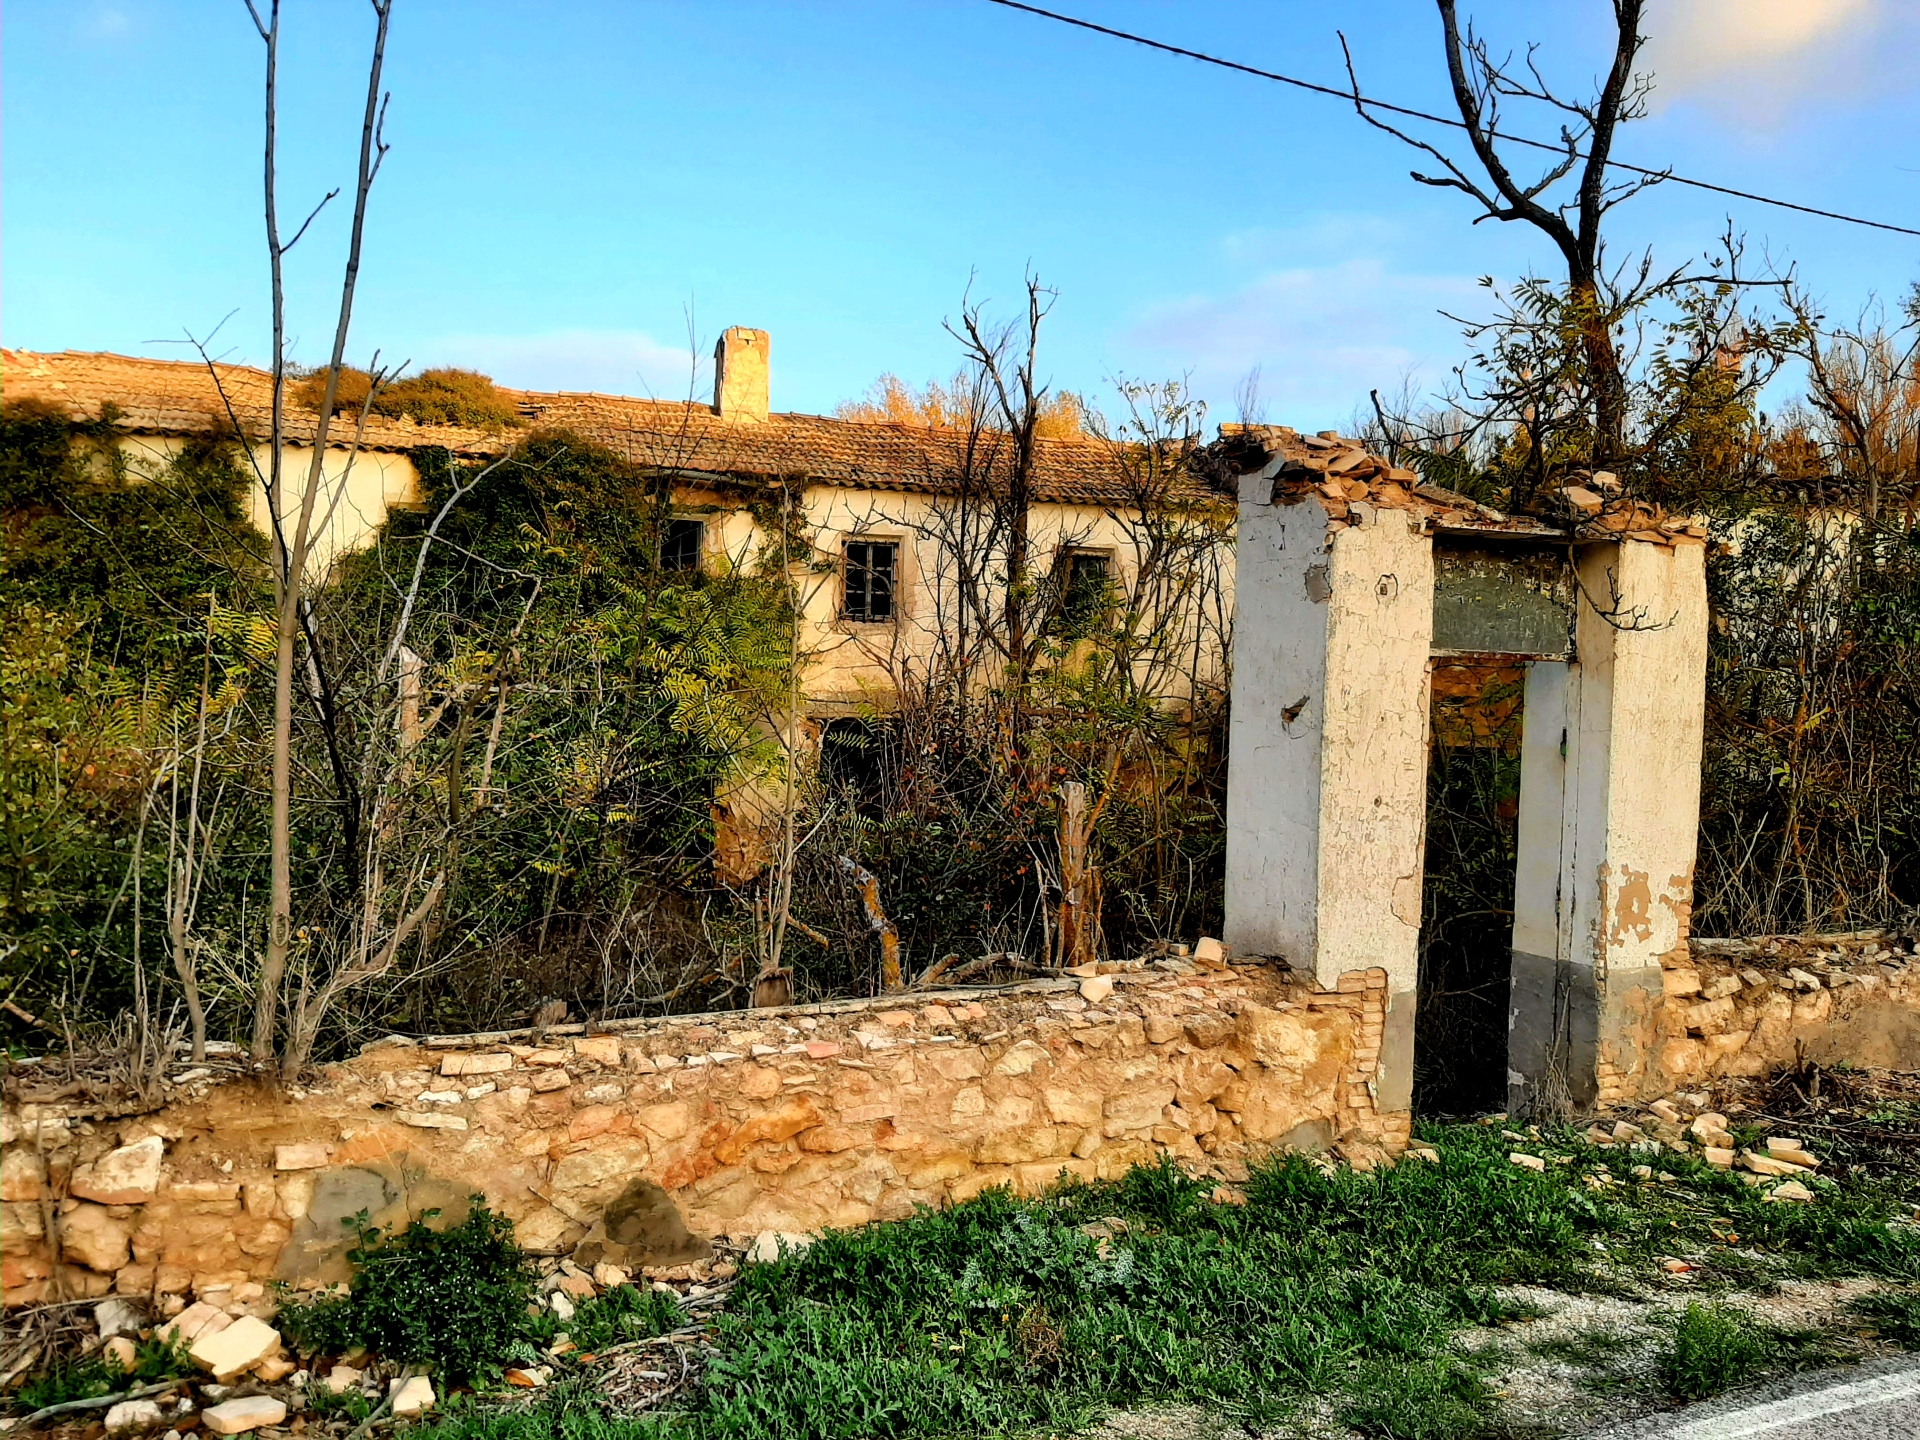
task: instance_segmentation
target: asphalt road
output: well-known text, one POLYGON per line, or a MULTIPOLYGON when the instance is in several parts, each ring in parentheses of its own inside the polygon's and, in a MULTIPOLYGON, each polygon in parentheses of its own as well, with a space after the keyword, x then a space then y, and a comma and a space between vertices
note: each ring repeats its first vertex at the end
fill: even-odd
POLYGON ((1916 1440, 1920 1435, 1920 1362, 1904 1357, 1857 1367, 1811 1373, 1751 1391, 1591 1433, 1586 1440, 1916 1440))

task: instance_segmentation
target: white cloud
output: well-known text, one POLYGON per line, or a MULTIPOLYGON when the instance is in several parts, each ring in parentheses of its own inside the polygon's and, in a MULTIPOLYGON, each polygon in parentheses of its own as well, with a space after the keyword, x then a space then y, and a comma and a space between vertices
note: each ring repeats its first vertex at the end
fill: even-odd
POLYGON ((1393 396, 1410 375, 1418 389, 1435 389, 1459 349, 1458 327, 1437 313, 1441 308, 1470 313, 1483 297, 1475 281, 1466 277, 1405 273, 1378 258, 1354 258, 1321 265, 1302 265, 1269 271, 1228 295, 1191 297, 1158 305, 1125 338, 1126 348, 1137 354, 1136 368, 1190 371, 1192 390, 1211 401, 1216 419, 1236 419, 1232 402, 1243 377, 1257 367, 1262 410, 1266 419, 1309 429, 1344 425, 1373 388, 1393 396))
POLYGON ((695 361, 688 351, 637 331, 575 329, 530 335, 458 334, 434 338, 419 349, 424 363, 480 369, 500 384, 520 389, 587 391, 675 400, 702 395, 711 385, 711 360, 695 361))
POLYGON ((1656 75, 1656 105, 1691 97, 1751 123, 1779 123, 1797 99, 1813 94, 1826 98, 1853 99, 1911 71, 1912 59, 1898 60, 1906 46, 1887 34, 1889 26, 1906 31, 1885 0, 1660 0, 1650 7, 1644 26, 1648 39, 1641 62, 1656 75))

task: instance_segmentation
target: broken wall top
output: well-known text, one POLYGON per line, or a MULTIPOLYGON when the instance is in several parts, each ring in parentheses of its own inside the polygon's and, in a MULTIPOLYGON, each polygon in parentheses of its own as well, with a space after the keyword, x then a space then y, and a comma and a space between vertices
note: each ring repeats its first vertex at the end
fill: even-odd
POLYGON ((1422 518, 1422 527, 1434 533, 1552 543, 1626 539, 1667 545, 1704 543, 1705 522, 1669 516, 1662 507, 1624 495, 1616 477, 1606 472, 1583 472, 1548 495, 1544 515, 1510 515, 1423 480, 1416 471, 1369 452, 1361 442, 1327 430, 1309 436, 1284 426, 1222 425, 1220 440, 1206 450, 1212 473, 1223 480, 1253 475, 1272 476, 1271 504, 1294 504, 1316 496, 1334 521, 1357 523, 1365 515, 1356 506, 1409 511, 1422 518))

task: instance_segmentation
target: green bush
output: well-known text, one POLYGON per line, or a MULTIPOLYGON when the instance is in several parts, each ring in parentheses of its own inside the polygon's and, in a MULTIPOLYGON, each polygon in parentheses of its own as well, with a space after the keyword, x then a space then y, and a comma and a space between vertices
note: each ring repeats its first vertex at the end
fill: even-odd
POLYGON ((649 1289, 623 1285, 577 1303, 571 1320, 555 1323, 556 1330, 564 1329, 578 1351, 592 1353, 625 1341, 647 1339, 667 1333, 685 1323, 686 1317, 676 1297, 649 1289))
POLYGON ((428 1365, 453 1382, 492 1377, 509 1349, 528 1329, 528 1304, 534 1293, 535 1273, 514 1240, 512 1222, 492 1212, 475 1195, 470 1213, 459 1224, 438 1232, 425 1223, 436 1211, 396 1232, 365 1226, 365 1212, 356 1218, 360 1241, 347 1255, 355 1270, 346 1292, 306 1299, 283 1297, 280 1321, 283 1332, 307 1353, 337 1353, 358 1346, 405 1365, 428 1365))
POLYGON ((1661 1372, 1668 1389, 1678 1398, 1692 1400, 1714 1396, 1757 1377, 1774 1361, 1780 1347, 1772 1334, 1734 1306, 1691 1302, 1674 1324, 1672 1344, 1662 1358, 1661 1372))

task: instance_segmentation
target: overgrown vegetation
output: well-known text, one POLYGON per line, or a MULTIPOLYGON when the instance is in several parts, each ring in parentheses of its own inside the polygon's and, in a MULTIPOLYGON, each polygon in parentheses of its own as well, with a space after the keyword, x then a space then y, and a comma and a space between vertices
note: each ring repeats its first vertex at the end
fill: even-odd
POLYGON ((393 1233, 365 1225, 364 1211, 358 1220, 358 1243, 346 1253, 354 1271, 345 1293, 303 1298, 288 1292, 281 1295, 280 1329, 295 1345, 309 1354, 337 1355, 361 1348, 403 1365, 431 1364, 435 1373, 457 1382, 490 1381, 529 1327, 528 1303, 534 1292, 535 1273, 514 1241, 512 1223, 489 1210, 477 1197, 461 1222, 435 1230, 436 1211, 393 1233))
MULTIPOLYGON (((382 385, 372 401, 371 412, 391 417, 411 417, 416 423, 496 430, 523 424, 518 404, 485 374, 455 367, 433 367, 382 385)), ((346 412, 366 408, 373 381, 368 372, 350 367, 343 368, 336 389, 336 404, 346 412)), ((327 373, 323 369, 307 374, 289 389, 295 402, 317 409, 323 399, 327 373)))
MULTIPOLYGON (((549 1435, 870 1436, 988 1434, 1083 1427, 1107 1407, 1188 1400, 1260 1428, 1294 1415, 1327 1414, 1368 1434, 1459 1438, 1493 1432, 1499 1405, 1486 1380, 1493 1356, 1460 1345, 1459 1332, 1535 1315, 1498 1288, 1518 1283, 1614 1293, 1660 1286, 1662 1258, 1685 1253, 1700 1266, 1692 1283, 1722 1288, 1754 1277, 1715 1257, 1758 1252, 1768 1276, 1870 1274, 1912 1285, 1920 1276, 1920 1235, 1899 1221, 1905 1181, 1847 1180, 1810 1206, 1772 1204, 1736 1178, 1684 1157, 1664 1157, 1676 1181, 1595 1183, 1620 1157, 1556 1130, 1529 1143, 1570 1160, 1541 1174, 1508 1163, 1511 1142, 1490 1126, 1426 1128, 1442 1159, 1363 1174, 1288 1155, 1255 1169, 1240 1204, 1221 1203, 1166 1161, 1109 1183, 1069 1183, 1046 1197, 1020 1201, 1001 1191, 899 1222, 828 1234, 804 1252, 745 1270, 714 1333, 718 1349, 691 1404, 674 1413, 624 1421, 599 1408, 589 1387, 567 1389, 541 1407, 467 1411, 440 1425, 435 1440, 528 1440, 549 1435)), ((1710 1394, 1793 1360, 1792 1347, 1711 1299, 1684 1311, 1673 1328, 1661 1375, 1678 1395, 1710 1394)))
POLYGON ((152 1338, 137 1341, 133 1367, 128 1371, 98 1355, 60 1363, 25 1380, 10 1398, 19 1409, 28 1412, 50 1406, 122 1393, 129 1388, 190 1376, 199 1372, 182 1342, 152 1338))

